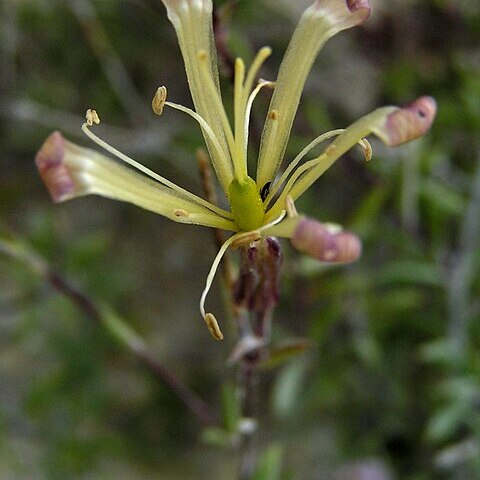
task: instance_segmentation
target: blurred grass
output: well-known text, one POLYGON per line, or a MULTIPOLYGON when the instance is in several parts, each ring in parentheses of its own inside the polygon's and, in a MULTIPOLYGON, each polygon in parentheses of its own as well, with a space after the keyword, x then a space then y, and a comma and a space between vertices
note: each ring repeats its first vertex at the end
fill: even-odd
MULTIPOLYGON (((331 41, 319 57, 307 87, 288 152, 291 157, 320 131, 349 124, 359 115, 381 104, 403 104, 424 93, 436 96, 439 115, 429 136, 409 146, 390 151, 374 143, 374 159, 367 166, 354 151, 339 162, 298 205, 311 216, 348 225, 362 236, 365 254, 355 266, 324 268, 286 248, 281 304, 276 313, 274 340, 306 335, 317 346, 298 362, 288 363, 264 375, 261 443, 267 471, 281 444, 286 479, 341 478, 345 470, 358 472, 372 459, 400 480, 480 479, 480 353, 479 239, 480 194, 475 175, 480 171, 480 8, 476 2, 443 0, 376 1, 370 22, 331 41)), ((91 198, 53 206, 38 178, 32 160, 44 137, 55 127, 79 142, 82 113, 89 107, 98 108, 104 124, 102 135, 155 170, 200 193, 193 152, 202 141, 196 126, 179 116, 157 119, 147 111, 156 86, 164 83, 178 103, 190 103, 175 36, 161 8, 152 8, 153 2, 92 1, 112 50, 119 57, 142 103, 135 113, 107 77, 72 8, 86 2, 3 0, 1 7, 0 142, 0 228, 23 238, 56 268, 128 319, 148 340, 160 359, 215 406, 219 406, 223 382, 231 373, 225 362, 231 345, 211 343, 198 315, 197 303, 214 248, 208 231, 177 225, 127 205, 91 198)), ((198 442, 202 430, 170 393, 147 374, 102 331, 21 265, 0 255, 0 477, 47 479, 236 478, 233 455, 198 442)), ((273 79, 290 33, 305 3, 241 0, 233 15, 229 39, 232 51, 251 58, 255 50, 268 42, 275 52, 261 76, 273 79)), ((262 96, 254 110, 253 138, 257 137, 269 100, 262 96)))

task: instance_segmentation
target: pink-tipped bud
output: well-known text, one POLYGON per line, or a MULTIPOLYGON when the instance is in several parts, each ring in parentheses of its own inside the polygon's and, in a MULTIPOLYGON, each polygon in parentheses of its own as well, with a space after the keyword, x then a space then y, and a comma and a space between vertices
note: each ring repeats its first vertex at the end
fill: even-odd
POLYGON ((421 97, 405 108, 400 108, 387 116, 385 127, 385 142, 390 146, 397 146, 420 137, 426 133, 430 128, 436 115, 436 102, 432 97, 426 96, 421 97))
POLYGON ((364 18, 363 17, 362 21, 366 21, 370 15, 371 11, 371 6, 369 0, 346 0, 347 7, 352 13, 355 12, 360 12, 362 13, 364 18))
POLYGON ((55 131, 47 138, 35 157, 35 161, 42 180, 46 186, 52 198, 57 203, 70 198, 75 189, 74 182, 68 169, 64 162, 65 150, 65 141, 60 132, 55 131))
POLYGON ((371 6, 369 0, 317 0, 312 7, 317 11, 326 14, 337 28, 336 32, 363 24, 369 17, 371 12, 371 6))
POLYGON ((360 240, 356 235, 327 224, 323 224, 313 219, 306 217, 300 219, 290 240, 293 246, 301 252, 308 254, 321 261, 331 263, 350 263, 355 261, 360 257, 362 248, 360 240))

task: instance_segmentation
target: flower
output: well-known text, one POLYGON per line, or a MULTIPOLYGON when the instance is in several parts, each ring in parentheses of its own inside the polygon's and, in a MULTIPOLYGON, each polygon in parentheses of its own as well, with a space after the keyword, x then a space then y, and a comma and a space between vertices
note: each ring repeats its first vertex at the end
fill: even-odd
POLYGON ((221 98, 212 23, 212 0, 162 0, 178 37, 193 102, 193 109, 168 101, 165 86, 158 89, 152 102, 153 111, 160 116, 166 106, 190 115, 200 125, 214 170, 230 206, 230 210, 223 209, 187 191, 136 162, 97 137, 89 128, 100 121, 94 110, 89 110, 82 129, 89 138, 131 168, 92 150, 72 144, 56 131, 47 139, 36 156, 36 161, 41 177, 56 202, 89 194, 96 194, 132 203, 182 223, 201 225, 235 232, 223 245, 213 263, 200 304, 201 312, 213 336, 219 340, 222 335, 214 316, 204 310, 205 300, 221 258, 229 246, 242 244, 272 235, 289 238, 295 247, 325 262, 346 262, 355 260, 360 255, 361 245, 357 237, 334 226, 320 223, 296 213, 294 202, 342 155, 357 144, 361 146, 368 161, 371 156, 371 146, 364 137, 373 133, 387 145, 396 146, 421 136, 429 129, 436 112, 435 100, 423 96, 406 108, 382 107, 361 118, 347 128, 324 133, 315 139, 298 154, 279 175, 291 129, 306 79, 318 53, 327 40, 340 31, 362 24, 370 15, 369 0, 316 0, 303 14, 294 32, 275 82, 261 80, 255 85, 257 75, 262 65, 272 52, 268 47, 261 48, 248 69, 240 57, 235 60, 234 80, 233 123, 229 120, 221 98), (247 162, 250 113, 255 99, 262 88, 273 88, 273 94, 264 125, 255 177, 248 175, 247 162), (302 164, 303 159, 317 144, 336 136, 320 155, 302 164))

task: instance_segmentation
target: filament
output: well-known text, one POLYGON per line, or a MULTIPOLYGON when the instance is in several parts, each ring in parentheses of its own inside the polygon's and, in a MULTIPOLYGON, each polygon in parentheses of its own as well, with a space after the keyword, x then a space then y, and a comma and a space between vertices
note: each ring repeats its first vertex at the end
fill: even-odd
POLYGON ((122 161, 133 167, 162 184, 177 192, 196 203, 205 207, 211 211, 216 213, 224 218, 232 219, 232 215, 230 213, 191 193, 165 178, 159 175, 121 152, 93 133, 89 128, 90 118, 82 126, 82 131, 95 143, 122 161))

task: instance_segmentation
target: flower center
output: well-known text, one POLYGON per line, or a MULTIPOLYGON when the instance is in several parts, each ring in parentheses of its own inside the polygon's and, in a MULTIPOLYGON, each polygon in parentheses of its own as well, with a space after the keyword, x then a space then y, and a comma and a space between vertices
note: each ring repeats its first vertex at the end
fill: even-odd
POLYGON ((251 231, 260 228, 263 224, 265 213, 265 209, 255 181, 251 177, 247 176, 240 180, 235 177, 230 184, 228 193, 232 212, 235 222, 241 231, 251 231))

